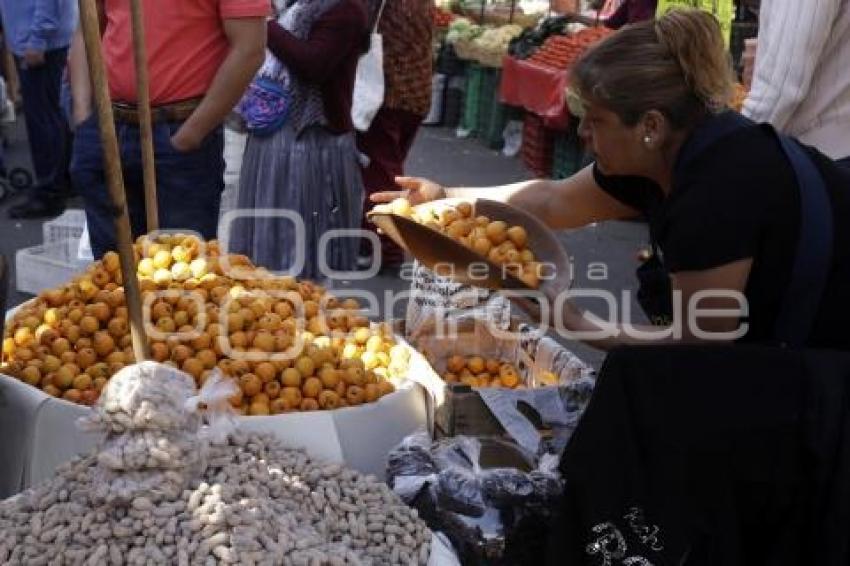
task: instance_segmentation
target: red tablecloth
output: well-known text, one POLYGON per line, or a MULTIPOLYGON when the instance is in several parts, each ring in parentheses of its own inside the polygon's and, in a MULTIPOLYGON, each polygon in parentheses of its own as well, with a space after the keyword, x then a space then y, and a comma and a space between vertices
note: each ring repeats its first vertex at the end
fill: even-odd
POLYGON ((569 124, 570 116, 566 102, 566 90, 568 83, 568 72, 555 70, 539 64, 506 56, 503 61, 500 94, 502 102, 509 105, 521 107, 543 118, 546 127, 554 129, 566 129, 569 124))

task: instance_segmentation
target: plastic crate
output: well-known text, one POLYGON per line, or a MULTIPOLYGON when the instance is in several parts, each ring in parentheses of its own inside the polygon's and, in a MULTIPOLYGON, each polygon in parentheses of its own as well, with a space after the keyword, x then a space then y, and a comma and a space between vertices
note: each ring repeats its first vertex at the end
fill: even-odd
POLYGON ((85 212, 80 209, 68 209, 60 216, 50 221, 44 223, 42 228, 43 236, 43 243, 47 245, 62 242, 68 247, 64 255, 75 258, 79 250, 79 243, 85 228, 86 219, 85 212))
POLYGON ((481 92, 482 76, 483 70, 481 66, 471 62, 467 67, 467 80, 465 92, 463 114, 461 120, 460 127, 471 135, 475 134, 478 129, 478 115, 481 92))
POLYGON ((60 241, 22 249, 16 252, 16 289, 20 292, 29 293, 35 295, 46 289, 62 286, 70 281, 75 274, 84 271, 89 262, 77 259, 76 254, 76 244, 72 254, 68 253, 71 248, 69 241, 61 240, 60 241))
POLYGON ((521 155, 523 163, 536 177, 547 178, 551 177, 553 159, 554 141, 554 135, 552 131, 545 128, 543 118, 527 112, 524 122, 521 155))
POLYGON ((564 179, 569 177, 581 169, 584 159, 584 149, 583 144, 574 125, 568 131, 556 133, 553 143, 553 152, 552 175, 552 179, 564 179))
POLYGON ((85 225, 86 219, 85 212, 80 209, 68 209, 60 216, 43 224, 43 243, 50 244, 64 240, 73 239, 79 239, 82 235, 85 225))

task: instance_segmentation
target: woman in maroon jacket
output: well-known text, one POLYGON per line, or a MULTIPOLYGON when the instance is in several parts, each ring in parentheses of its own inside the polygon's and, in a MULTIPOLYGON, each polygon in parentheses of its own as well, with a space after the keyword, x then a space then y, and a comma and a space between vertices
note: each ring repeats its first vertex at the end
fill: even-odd
POLYGON ((296 0, 284 11, 279 20, 268 24, 268 47, 270 54, 258 77, 272 77, 287 86, 289 110, 284 122, 272 133, 250 135, 243 162, 237 208, 255 210, 256 214, 236 220, 230 228, 231 250, 249 255, 257 264, 276 270, 287 270, 290 274, 318 280, 327 278, 329 274, 320 264, 320 256, 324 256, 324 264, 334 271, 354 270, 359 242, 355 237, 321 240, 329 230, 359 228, 363 197, 361 172, 351 119, 351 105, 357 62, 368 40, 367 12, 363 0, 296 0))

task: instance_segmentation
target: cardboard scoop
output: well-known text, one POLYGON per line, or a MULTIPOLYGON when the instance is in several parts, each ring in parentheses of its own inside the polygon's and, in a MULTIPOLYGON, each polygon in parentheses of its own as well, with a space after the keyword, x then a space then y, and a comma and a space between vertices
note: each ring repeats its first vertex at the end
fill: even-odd
POLYGON ((551 231, 537 219, 523 211, 506 204, 486 199, 444 199, 415 206, 414 211, 421 212, 423 208, 437 210, 466 202, 473 206, 473 216, 486 215, 491 221, 502 220, 510 226, 522 226, 528 234, 528 247, 535 255, 537 261, 546 264, 545 274, 537 288, 530 287, 503 266, 495 263, 447 236, 406 217, 388 212, 374 211, 368 213, 369 219, 397 244, 409 252, 421 263, 438 275, 449 278, 461 284, 497 290, 535 291, 544 293, 548 290, 555 292, 569 288, 571 281, 571 269, 567 253, 551 231))

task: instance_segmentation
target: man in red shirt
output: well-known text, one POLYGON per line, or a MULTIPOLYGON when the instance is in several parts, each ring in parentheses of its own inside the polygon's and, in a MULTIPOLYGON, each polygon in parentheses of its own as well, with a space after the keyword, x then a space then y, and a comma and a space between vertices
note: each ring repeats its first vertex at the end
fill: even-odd
MULTIPOLYGON (((144 22, 154 123, 153 128, 160 229, 193 230, 208 239, 216 235, 224 172, 222 122, 238 101, 264 59, 266 39, 266 18, 271 12, 269 0, 149 0, 144 3, 144 22)), ((130 218, 134 235, 146 233, 141 155, 129 0, 99 0, 105 60, 121 153, 130 218)), ((72 165, 72 176, 76 187, 84 197, 92 249, 97 258, 115 246, 112 215, 106 188, 96 116, 92 115, 90 82, 84 60, 72 53, 72 75, 75 119, 78 123, 72 165)), ((73 49, 83 46, 78 36, 73 49)))

